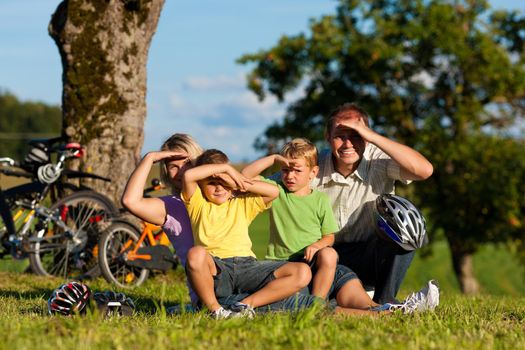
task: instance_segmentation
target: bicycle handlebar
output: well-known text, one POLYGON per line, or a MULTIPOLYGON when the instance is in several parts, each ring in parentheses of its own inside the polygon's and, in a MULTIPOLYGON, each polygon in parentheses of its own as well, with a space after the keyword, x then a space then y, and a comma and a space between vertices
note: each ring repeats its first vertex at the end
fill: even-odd
POLYGON ((13 166, 15 165, 15 161, 11 158, 7 157, 1 157, 0 160, 0 164, 3 165, 13 166))
POLYGON ((0 168, 0 173, 1 173, 8 176, 23 177, 28 178, 32 178, 33 176, 34 175, 30 173, 22 170, 20 170, 4 169, 0 168))
POLYGON ((55 163, 49 161, 49 156, 46 163, 36 161, 35 163, 26 161, 19 163, 8 157, 0 157, 0 166, 5 165, 11 167, 23 168, 25 170, 0 168, 0 173, 10 176, 24 177, 29 178, 37 178, 39 182, 49 184, 55 182, 63 172, 69 178, 90 178, 102 180, 108 182, 112 180, 95 174, 64 169, 64 164, 67 159, 82 157, 85 153, 85 148, 78 143, 65 143, 63 138, 59 137, 50 139, 36 139, 29 141, 29 145, 39 149, 49 154, 56 153, 58 157, 55 163))
MULTIPOLYGON (((14 170, 10 168, 0 168, 0 173, 4 174, 8 176, 24 177, 29 178, 33 177, 34 176, 30 173, 26 171, 22 170, 14 170)), ((5 157, 0 157, 0 166, 19 167, 19 163, 12 159, 13 158, 5 157)))

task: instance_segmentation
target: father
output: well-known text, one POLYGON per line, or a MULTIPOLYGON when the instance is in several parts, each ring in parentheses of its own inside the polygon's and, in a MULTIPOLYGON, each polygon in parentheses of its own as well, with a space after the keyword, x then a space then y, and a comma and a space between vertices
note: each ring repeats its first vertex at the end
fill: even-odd
POLYGON ((322 153, 319 162, 320 170, 312 185, 329 196, 334 214, 340 228, 334 247, 339 255, 339 263, 347 266, 355 272, 366 286, 374 286, 374 301, 380 304, 396 302, 395 298, 415 253, 407 252, 388 244, 378 238, 374 232, 374 202, 379 195, 385 193, 394 193, 396 179, 406 184, 414 180, 424 180, 431 176, 433 171, 432 165, 423 155, 411 148, 380 135, 369 128, 369 118, 366 112, 355 104, 345 103, 330 114, 326 130, 326 139, 329 143, 331 151, 322 153))

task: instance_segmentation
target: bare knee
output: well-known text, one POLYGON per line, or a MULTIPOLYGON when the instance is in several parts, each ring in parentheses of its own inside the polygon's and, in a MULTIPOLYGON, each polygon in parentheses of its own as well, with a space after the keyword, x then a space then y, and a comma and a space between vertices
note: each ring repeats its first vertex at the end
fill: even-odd
POLYGON ((308 286, 312 278, 312 274, 311 270, 309 266, 303 263, 298 263, 299 267, 298 268, 298 280, 297 282, 299 286, 299 289, 308 286))
POLYGON ((277 269, 274 274, 276 278, 282 278, 287 277, 290 284, 294 286, 298 291, 310 283, 312 276, 311 270, 307 264, 301 263, 292 262, 284 265, 277 269))
POLYGON ((317 252, 317 261, 316 263, 318 267, 323 266, 327 267, 334 268, 337 266, 338 259, 338 255, 334 248, 329 247, 325 247, 317 252))
POLYGON ((204 247, 200 246, 195 246, 191 248, 190 249, 187 254, 187 262, 186 264, 188 269, 193 270, 197 270, 201 269, 206 266, 207 266, 207 258, 208 254, 204 247))

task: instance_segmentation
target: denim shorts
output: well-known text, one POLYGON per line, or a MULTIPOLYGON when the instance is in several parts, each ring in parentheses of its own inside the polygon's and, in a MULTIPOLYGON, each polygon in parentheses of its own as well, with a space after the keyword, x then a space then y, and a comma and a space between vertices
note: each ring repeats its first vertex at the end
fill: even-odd
POLYGON ((217 257, 213 257, 217 270, 217 274, 214 278, 214 287, 216 298, 226 297, 235 294, 246 293, 251 294, 261 289, 275 278, 274 272, 288 262, 284 261, 259 261, 252 257, 235 257, 222 259, 217 257))
MULTIPOLYGON (((337 265, 334 281, 330 288, 328 301, 319 298, 310 294, 310 290, 306 287, 296 294, 277 302, 256 308, 256 312, 281 311, 297 311, 309 308, 316 304, 320 304, 330 309, 334 309, 337 305, 335 299, 337 294, 344 285, 351 280, 357 278, 357 275, 350 269, 342 265, 337 265)), ((236 302, 240 301, 249 295, 249 293, 241 293, 217 298, 220 304, 225 307, 231 306, 236 302)))
MULTIPOLYGON (((349 268, 343 265, 338 264, 335 272, 334 280, 329 290, 328 295, 328 299, 335 298, 337 294, 344 284, 345 284, 350 280, 357 278, 357 275, 349 268)), ((317 258, 319 250, 314 256, 311 262, 307 262, 301 257, 289 259, 288 261, 297 262, 302 262, 308 264, 312 271, 313 278, 317 272, 317 269, 315 265, 317 258)), ((313 286, 313 280, 308 287, 309 291, 302 294, 309 294, 313 286)))
POLYGON ((338 264, 336 268, 335 277, 334 275, 334 280, 329 290, 328 295, 328 299, 335 299, 337 295, 341 289, 345 284, 351 280, 358 278, 356 274, 349 268, 343 265, 338 264))

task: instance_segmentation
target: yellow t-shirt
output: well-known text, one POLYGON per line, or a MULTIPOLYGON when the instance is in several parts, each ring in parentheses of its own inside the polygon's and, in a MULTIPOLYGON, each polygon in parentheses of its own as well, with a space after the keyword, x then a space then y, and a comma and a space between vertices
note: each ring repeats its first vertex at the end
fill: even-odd
POLYGON ((258 214, 266 209, 271 204, 266 205, 261 196, 252 194, 247 194, 232 198, 228 201, 220 205, 215 204, 210 202, 205 199, 198 185, 191 199, 182 198, 186 206, 191 222, 195 244, 202 246, 213 256, 221 258, 240 257, 249 256, 256 257, 251 248, 252 244, 248 232, 248 228, 251 222, 258 214))

